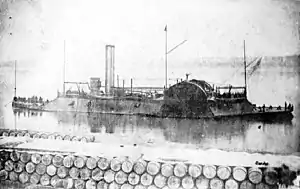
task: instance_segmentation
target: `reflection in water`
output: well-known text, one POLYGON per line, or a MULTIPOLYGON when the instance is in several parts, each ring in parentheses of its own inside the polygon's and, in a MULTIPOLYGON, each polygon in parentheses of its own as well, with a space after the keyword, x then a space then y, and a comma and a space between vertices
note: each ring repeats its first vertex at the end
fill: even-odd
MULTIPOLYGON (((147 142, 159 145, 163 145, 168 143, 183 144, 187 144, 197 148, 214 148, 237 151, 251 151, 281 153, 291 153, 299 151, 299 137, 300 132, 295 123, 272 124, 239 119, 219 120, 221 121, 203 120, 171 119, 149 118, 134 116, 127 116, 100 114, 51 113, 45 112, 22 111, 18 110, 13 113, 17 115, 17 128, 56 132, 69 132, 81 134, 88 133, 101 134, 102 138, 112 136, 116 138, 124 138, 130 142, 136 142, 140 144, 147 142)), ((12 127, 8 125, 4 126, 8 128, 12 127)))

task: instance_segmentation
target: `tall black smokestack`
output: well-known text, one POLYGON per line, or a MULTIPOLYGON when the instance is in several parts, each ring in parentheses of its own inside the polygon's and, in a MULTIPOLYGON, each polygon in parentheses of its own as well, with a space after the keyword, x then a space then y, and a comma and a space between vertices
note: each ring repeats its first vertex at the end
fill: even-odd
POLYGON ((110 94, 112 93, 111 88, 114 87, 114 75, 115 77, 114 70, 115 70, 114 63, 115 60, 114 55, 114 48, 116 48, 112 45, 106 45, 106 59, 105 76, 105 92, 106 94, 110 94))

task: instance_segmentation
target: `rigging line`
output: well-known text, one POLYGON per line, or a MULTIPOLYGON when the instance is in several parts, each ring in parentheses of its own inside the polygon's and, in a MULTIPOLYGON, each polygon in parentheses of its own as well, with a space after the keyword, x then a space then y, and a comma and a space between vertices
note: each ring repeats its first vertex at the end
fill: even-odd
MULTIPOLYGON (((224 84, 231 78, 239 71, 241 71, 239 70, 243 68, 241 67, 240 67, 234 72, 233 73, 233 74, 222 83, 224 84)), ((260 60, 258 59, 262 57, 257 57, 257 58, 253 60, 249 63, 246 65, 246 69, 247 68, 252 64, 258 60, 260 60)))
MULTIPOLYGON (((73 125, 75 126, 77 114, 78 108, 79 95, 77 97, 76 107, 74 117, 74 124, 73 125)), ((80 95, 80 89, 78 83, 77 85, 78 91, 80 95)))

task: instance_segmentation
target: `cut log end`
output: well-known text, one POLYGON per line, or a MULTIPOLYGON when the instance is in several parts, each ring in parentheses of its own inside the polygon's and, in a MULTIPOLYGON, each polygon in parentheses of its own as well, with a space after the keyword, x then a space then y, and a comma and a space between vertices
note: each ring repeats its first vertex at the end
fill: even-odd
POLYGON ((148 186, 152 184, 153 178, 150 174, 146 173, 144 173, 141 177, 141 184, 145 186, 148 186))
POLYGON ((154 175, 158 174, 158 173, 160 170, 160 164, 156 162, 149 162, 147 166, 147 171, 150 175, 154 176, 154 175))
POLYGON ((178 177, 182 177, 186 175, 187 171, 187 166, 185 164, 181 163, 177 164, 176 165, 174 168, 174 175, 178 177))
POLYGON ((52 161, 52 157, 53 159, 52 155, 48 154, 44 154, 42 157, 42 163, 45 165, 50 165, 52 161))
POLYGON ((233 178, 238 181, 241 182, 245 180, 247 175, 247 171, 246 168, 242 167, 235 167, 233 170, 233 178))
POLYGON ((178 177, 174 176, 170 176, 168 179, 167 184, 169 188, 178 188, 180 185, 180 179, 178 177))
POLYGON ((224 185, 223 181, 217 178, 212 178, 214 179, 210 180, 210 188, 213 189, 219 189, 224 187, 224 185))
POLYGON ((206 178, 211 179, 215 177, 216 175, 216 167, 213 165, 205 165, 203 169, 203 173, 206 178))

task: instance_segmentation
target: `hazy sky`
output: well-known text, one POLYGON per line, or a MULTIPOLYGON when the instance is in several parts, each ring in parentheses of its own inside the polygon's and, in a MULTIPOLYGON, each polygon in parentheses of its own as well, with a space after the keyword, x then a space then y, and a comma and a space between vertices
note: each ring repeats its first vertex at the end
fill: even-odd
MULTIPOLYGON (((202 57, 219 57, 242 56, 243 51, 242 44, 244 38, 247 44, 247 56, 266 56, 295 54, 299 52, 299 41, 297 20, 299 20, 299 5, 296 1, 246 0, 125 0, 34 0, 30 1, 20 0, 15 0, 6 7, 4 3, 0 3, 1 11, 0 62, 3 66, 6 61, 18 60, 19 75, 18 88, 20 94, 29 95, 35 91, 43 95, 56 95, 56 90, 62 87, 63 49, 63 41, 66 40, 67 80, 86 81, 93 76, 104 77, 105 56, 104 52, 106 43, 116 45, 116 72, 123 78, 164 77, 164 49, 165 39, 164 26, 168 24, 168 45, 170 49, 182 41, 188 41, 169 55, 170 77, 178 77, 179 73, 174 73, 177 67, 184 67, 185 71, 192 72, 194 68, 185 68, 186 64, 197 61, 202 57)), ((6 79, 11 81, 13 77, 12 69, 6 69, 6 79)), ((160 80, 156 85, 163 85, 164 80, 160 80)))

